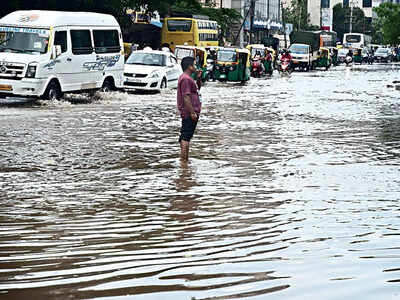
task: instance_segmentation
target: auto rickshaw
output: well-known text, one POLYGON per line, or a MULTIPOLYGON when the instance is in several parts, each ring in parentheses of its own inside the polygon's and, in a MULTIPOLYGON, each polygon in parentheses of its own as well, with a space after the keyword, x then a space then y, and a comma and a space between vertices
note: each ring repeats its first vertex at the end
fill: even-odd
MULTIPOLYGON (((195 58, 195 61, 197 72, 202 72, 201 79, 202 82, 205 82, 207 79, 207 53, 206 49, 201 47, 181 45, 177 45, 174 52, 177 59, 179 63, 180 63, 183 58, 189 56, 195 58)), ((193 79, 197 79, 197 74, 193 72, 192 77, 193 79)))
POLYGON ((327 71, 331 65, 331 58, 330 53, 328 48, 322 47, 321 47, 319 51, 319 53, 317 61, 315 67, 325 68, 327 71))
POLYGON ((226 81, 237 81, 244 82, 250 79, 250 52, 248 49, 230 48, 219 48, 217 51, 217 59, 215 69, 215 78, 221 82, 226 81))
POLYGON ((362 64, 363 62, 363 52, 362 54, 363 50, 360 48, 355 48, 353 51, 353 59, 354 63, 357 63, 362 64))

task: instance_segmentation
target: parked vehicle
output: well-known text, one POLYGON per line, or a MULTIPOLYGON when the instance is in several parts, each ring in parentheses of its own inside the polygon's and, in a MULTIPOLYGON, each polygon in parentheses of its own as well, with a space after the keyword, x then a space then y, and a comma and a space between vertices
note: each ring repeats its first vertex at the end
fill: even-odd
POLYGON ((391 50, 388 48, 378 48, 375 52, 374 56, 374 60, 377 62, 382 62, 389 63, 393 61, 393 56, 391 50))
MULTIPOLYGON (((175 51, 174 52, 176 57, 178 61, 179 64, 183 58, 187 56, 189 56, 195 58, 195 62, 197 71, 201 73, 201 79, 204 83, 207 79, 207 62, 208 54, 205 48, 192 46, 183 46, 179 45, 175 47, 175 51)), ((193 72, 192 78, 193 76, 193 79, 197 79, 197 74, 193 72)))
POLYGON ((157 91, 169 87, 177 87, 179 77, 182 73, 182 69, 176 58, 172 53, 164 51, 141 50, 133 52, 125 63, 124 80, 124 87, 127 91, 131 89, 138 90, 152 90, 157 91))
POLYGON ((103 89, 105 91, 123 87, 124 54, 122 36, 119 24, 112 15, 83 12, 37 11, 16 11, 0 19, 0 96, 7 97, 41 97, 45 99, 60 99, 64 92, 74 92, 103 89))
POLYGON ((215 69, 215 78, 220 81, 239 81, 243 82, 250 79, 250 54, 249 50, 245 49, 233 48, 218 48, 217 53, 217 59, 215 69))

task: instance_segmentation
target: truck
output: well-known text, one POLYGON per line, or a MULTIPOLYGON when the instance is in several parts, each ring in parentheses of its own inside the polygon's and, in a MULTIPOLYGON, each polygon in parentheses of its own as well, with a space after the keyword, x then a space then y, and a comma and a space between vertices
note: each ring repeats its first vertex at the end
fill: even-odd
POLYGON ((305 31, 293 31, 290 35, 290 43, 291 45, 289 49, 292 55, 292 62, 293 68, 297 68, 309 71, 310 69, 314 69, 316 62, 318 58, 318 52, 321 45, 321 32, 305 31))

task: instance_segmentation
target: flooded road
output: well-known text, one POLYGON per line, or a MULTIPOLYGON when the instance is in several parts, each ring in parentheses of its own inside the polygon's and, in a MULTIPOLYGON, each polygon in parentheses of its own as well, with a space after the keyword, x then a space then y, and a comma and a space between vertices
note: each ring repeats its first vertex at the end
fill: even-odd
POLYGON ((87 101, 77 96, 68 96, 66 101, 48 102, 18 106, 0 106, 0 192, 2 203, 0 210, 0 299, 102 299, 106 300, 191 299, 400 299, 400 216, 398 203, 400 196, 400 92, 386 85, 400 78, 400 65, 336 67, 327 72, 293 73, 290 78, 281 78, 276 72, 272 78, 253 79, 245 85, 210 83, 203 89, 203 111, 191 148, 191 160, 188 166, 180 165, 178 138, 180 122, 175 106, 177 92, 172 90, 153 95, 115 93, 103 95, 99 101, 87 101))

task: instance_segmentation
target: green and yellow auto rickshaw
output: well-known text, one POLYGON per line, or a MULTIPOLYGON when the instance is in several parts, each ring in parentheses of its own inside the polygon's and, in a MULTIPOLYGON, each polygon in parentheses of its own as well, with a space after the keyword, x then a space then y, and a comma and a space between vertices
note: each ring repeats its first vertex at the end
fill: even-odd
MULTIPOLYGON (((205 48, 193 46, 187 46, 185 45, 181 46, 179 45, 175 47, 175 51, 174 52, 177 59, 179 63, 180 63, 183 58, 189 56, 195 58, 195 60, 196 68, 198 72, 202 71, 201 79, 204 83, 207 79, 207 52, 205 48)), ((198 74, 194 73, 192 75, 193 79, 197 79, 197 75, 198 74)))
POLYGON ((332 63, 329 49, 324 47, 321 47, 319 51, 318 58, 315 66, 317 67, 324 68, 327 70, 328 70, 332 63))
POLYGON ((360 48, 354 48, 353 53, 353 59, 354 63, 357 63, 362 64, 363 62, 363 52, 362 54, 363 50, 360 48))
POLYGON ((219 48, 217 51, 217 59, 215 67, 215 78, 220 81, 237 81, 244 82, 250 79, 250 52, 248 49, 230 48, 219 48))

